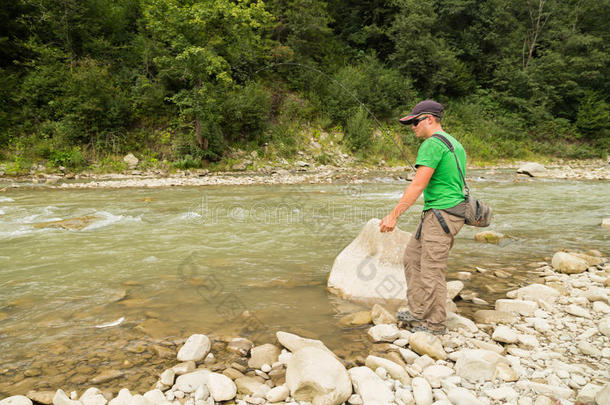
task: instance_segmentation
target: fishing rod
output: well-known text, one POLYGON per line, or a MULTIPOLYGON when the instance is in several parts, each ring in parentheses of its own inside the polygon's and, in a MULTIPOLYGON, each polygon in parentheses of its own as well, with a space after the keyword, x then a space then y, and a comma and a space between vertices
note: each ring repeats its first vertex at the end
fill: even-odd
POLYGON ((275 63, 264 67, 254 72, 256 74, 262 71, 278 66, 295 66, 305 68, 318 73, 337 85, 342 89, 364 108, 367 113, 371 116, 383 134, 387 136, 391 140, 394 145, 400 152, 403 157, 414 171, 416 170, 404 151, 399 145, 380 121, 364 103, 360 100, 348 89, 340 82, 319 69, 306 65, 293 62, 281 62, 279 63, 275 63))

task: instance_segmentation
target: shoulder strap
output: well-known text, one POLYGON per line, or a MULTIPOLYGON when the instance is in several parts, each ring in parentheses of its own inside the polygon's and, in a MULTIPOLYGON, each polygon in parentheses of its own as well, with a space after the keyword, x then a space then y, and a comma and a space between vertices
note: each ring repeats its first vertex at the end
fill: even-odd
POLYGON ((465 175, 463 172, 455 151, 455 149, 451 142, 444 136, 440 134, 436 133, 431 136, 442 141, 448 148, 452 153, 454 156, 457 166, 460 175, 462 179, 464 184, 464 188, 466 189, 466 196, 470 196, 470 190, 467 184, 465 179, 465 175))

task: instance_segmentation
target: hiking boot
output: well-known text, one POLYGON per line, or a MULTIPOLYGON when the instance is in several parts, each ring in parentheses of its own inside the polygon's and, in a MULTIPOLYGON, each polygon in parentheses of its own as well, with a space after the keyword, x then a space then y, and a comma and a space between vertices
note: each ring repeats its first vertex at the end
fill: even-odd
POLYGON ((444 335, 447 331, 447 329, 445 328, 437 330, 435 329, 431 329, 423 325, 417 325, 419 326, 415 326, 410 329, 411 332, 416 332, 421 331, 426 332, 430 334, 439 336, 444 335))
POLYGON ((408 311, 398 311, 397 314, 397 320, 400 322, 405 322, 407 323, 416 321, 420 321, 420 320, 416 318, 408 311))

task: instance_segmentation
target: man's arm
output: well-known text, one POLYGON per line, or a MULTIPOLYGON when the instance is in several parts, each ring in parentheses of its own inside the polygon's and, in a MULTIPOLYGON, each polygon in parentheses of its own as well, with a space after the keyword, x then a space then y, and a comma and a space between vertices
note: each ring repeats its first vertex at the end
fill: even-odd
POLYGON ((393 231, 396 225, 398 217, 412 205, 421 194, 428 184, 435 170, 435 169, 425 166, 418 166, 415 176, 411 183, 406 189, 397 205, 387 216, 383 218, 380 224, 380 232, 386 232, 393 231))

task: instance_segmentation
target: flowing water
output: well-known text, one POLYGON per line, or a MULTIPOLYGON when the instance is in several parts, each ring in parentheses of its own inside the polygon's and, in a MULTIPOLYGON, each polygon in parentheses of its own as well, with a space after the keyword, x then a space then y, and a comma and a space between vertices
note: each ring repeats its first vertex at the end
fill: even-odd
MULTIPOLYGON (((159 371, 175 362, 175 357, 162 358, 192 333, 204 333, 219 339, 241 335, 259 343, 272 342, 278 329, 320 339, 347 358, 357 356, 368 345, 364 328, 344 329, 337 323, 341 316, 361 308, 330 295, 324 287, 335 256, 352 241, 370 218, 382 218, 401 197, 406 183, 381 175, 356 184, 260 186, 213 186, 192 188, 59 190, 40 187, 9 189, 0 195, 0 394, 26 393, 27 389, 83 388, 91 385, 90 380, 104 370, 118 370, 123 377, 96 385, 106 387, 126 386, 146 390, 155 382, 159 371), (84 217, 75 230, 36 225, 76 217, 84 217)), ((610 231, 600 228, 600 219, 609 216, 610 183, 516 178, 509 172, 470 171, 474 193, 495 208, 495 220, 490 229, 511 236, 499 245, 475 243, 473 228, 464 226, 451 253, 447 278, 452 279, 460 270, 474 273, 465 287, 492 304, 508 290, 533 281, 532 264, 563 248, 609 250, 610 231), (498 279, 492 271, 502 269, 511 276, 498 279), (484 274, 475 271, 475 265, 493 270, 484 274)), ((421 200, 399 220, 399 228, 412 232, 419 219, 421 200)), ((474 306, 461 301, 459 309, 467 314, 474 306)))

